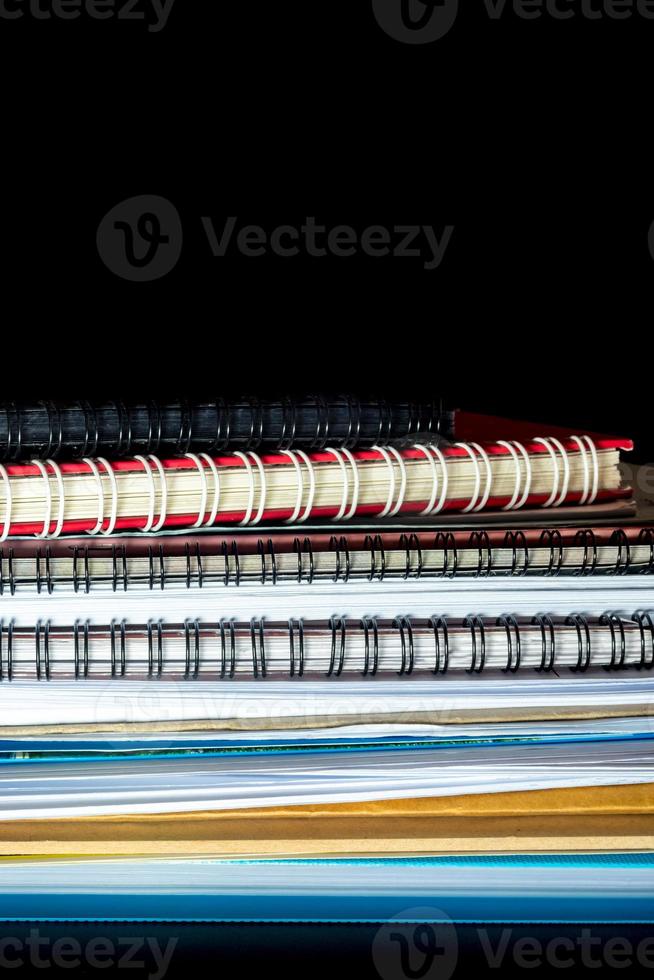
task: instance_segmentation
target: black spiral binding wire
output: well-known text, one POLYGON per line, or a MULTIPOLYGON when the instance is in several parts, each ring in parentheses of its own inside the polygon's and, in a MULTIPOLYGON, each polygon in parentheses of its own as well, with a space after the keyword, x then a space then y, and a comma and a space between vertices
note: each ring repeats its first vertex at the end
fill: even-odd
POLYGON ((637 612, 630 618, 639 626, 641 645, 641 659, 636 668, 640 670, 645 669, 652 669, 654 666, 654 620, 649 612, 637 612), (649 631, 649 642, 651 654, 648 662, 646 649, 647 645, 646 636, 646 631, 649 631))
POLYGON ((540 547, 549 547, 549 563, 547 569, 542 573, 546 576, 555 576, 559 574, 561 570, 563 562, 563 548, 562 537, 559 530, 545 529, 541 534, 539 544, 540 547))
POLYGON ((322 451, 330 441, 330 429, 329 408, 324 396, 315 396, 316 418, 316 429, 314 438, 310 445, 310 449, 318 451, 322 451))
POLYGON ((368 550, 370 554, 370 571, 368 575, 368 581, 376 580, 383 581, 386 573, 386 554, 381 535, 377 534, 375 536, 367 535, 364 541, 364 549, 368 550), (379 559, 379 568, 377 563, 379 559))
MULTIPOLYGON (((53 583, 51 568, 51 549, 48 545, 45 550, 45 582, 48 594, 52 594, 54 585, 53 583)), ((37 593, 41 594, 43 581, 41 574, 41 563, 42 555, 40 547, 35 555, 35 577, 37 593)))
POLYGON ((266 676, 265 634, 264 622, 262 618, 252 618, 250 625, 250 632, 252 655, 253 673, 254 679, 259 678, 259 672, 264 679, 266 676), (258 639, 258 650, 257 647, 257 637, 258 639))
POLYGON ((541 663, 535 670, 540 673, 549 672, 555 672, 556 648, 556 631, 552 618, 546 614, 536 614, 531 621, 532 625, 536 625, 540 628, 541 636, 541 663))
POLYGON ((628 539, 624 530, 620 528, 611 533, 610 544, 618 547, 618 554, 616 558, 616 563, 613 569, 613 574, 619 574, 623 575, 629 572, 631 565, 631 551, 628 539))
POLYGON ((642 574, 652 574, 654 571, 654 529, 650 527, 641 528, 638 538, 638 546, 649 546, 650 552, 648 563, 641 571, 642 574))
POLYGON ((49 682, 50 678, 50 652, 49 647, 50 625, 50 620, 43 621, 39 619, 36 624, 35 631, 35 657, 36 679, 41 680, 44 676, 49 682), (43 629, 43 637, 40 635, 43 629))
MULTIPOLYGON (((520 578, 530 572, 557 577, 563 569, 564 548, 561 533, 555 529, 545 529, 536 547, 548 551, 548 560, 541 570, 534 567, 524 531, 507 531, 499 548, 510 553, 510 563, 500 565, 486 530, 472 531, 463 546, 458 546, 452 531, 437 531, 430 544, 424 544, 415 532, 401 534, 397 550, 404 556, 400 566, 389 566, 389 551, 379 533, 365 535, 362 551, 368 554, 367 568, 356 568, 351 547, 346 536, 331 535, 327 549, 334 557, 334 571, 319 572, 317 565, 317 553, 310 537, 294 538, 291 553, 297 558, 294 568, 280 571, 280 557, 287 551, 280 551, 271 536, 257 539, 255 552, 259 559, 259 572, 242 573, 242 555, 237 539, 221 543, 222 572, 205 572, 200 542, 184 544, 185 572, 167 569, 164 547, 161 543, 148 545, 145 554, 148 572, 129 571, 127 547, 123 544, 71 546, 72 574, 67 577, 56 574, 56 562, 65 556, 54 555, 50 545, 38 549, 33 557, 35 573, 18 577, 15 570, 17 557, 13 548, 0 549, 0 596, 8 588, 13 596, 18 585, 35 584, 38 594, 45 590, 51 595, 58 584, 72 585, 74 592, 90 592, 94 584, 109 583, 114 592, 138 585, 162 591, 169 584, 185 584, 186 588, 199 587, 210 581, 221 581, 226 586, 257 580, 261 584, 293 581, 310 583, 325 578, 346 583, 353 578, 382 581, 388 578, 455 578, 459 573, 482 579, 496 573, 520 578), (93 557, 110 558, 112 571, 109 576, 92 574, 93 557), (462 554, 477 553, 472 565, 461 567, 462 554), (426 560, 425 551, 441 553, 442 560, 426 560)), ((616 529, 607 543, 617 551, 614 564, 600 567, 598 539, 592 529, 582 529, 575 534, 574 546, 584 550, 579 565, 566 567, 573 575, 654 573, 654 528, 641 528, 635 547, 649 547, 649 556, 644 562, 634 563, 634 548, 623 529, 616 529)))
POLYGON ((295 676, 297 671, 297 676, 302 677, 304 672, 304 625, 302 619, 294 620, 292 618, 288 620, 289 640, 289 672, 291 679, 295 676), (298 637, 297 642, 299 654, 299 659, 296 666, 296 640, 295 635, 297 630, 298 637))
POLYGON ((310 584, 313 582, 315 569, 314 560, 314 555, 312 543, 309 537, 305 537, 301 543, 299 538, 295 538, 293 544, 293 551, 297 557, 297 582, 301 583, 304 575, 306 581, 310 584), (305 554, 308 558, 308 569, 305 574, 305 554))
POLYGON ((112 620, 110 626, 111 669, 111 677, 125 677, 126 669, 126 622, 124 619, 119 622, 119 641, 120 645, 118 659, 116 653, 116 621, 112 620))
POLYGON ((343 535, 339 538, 332 536, 329 543, 329 548, 330 552, 334 552, 336 557, 336 566, 333 577, 334 582, 341 580, 344 582, 349 582, 351 568, 350 557, 350 550, 347 540, 343 535))
POLYGON ((511 549, 512 553, 512 560, 510 572, 511 576, 521 576, 526 575, 529 569, 529 548, 523 531, 519 530, 515 531, 507 531, 502 546, 505 549, 511 549))
MULTIPOLYGON (((7 652, 6 677, 8 681, 12 681, 13 665, 13 642, 14 620, 10 619, 7 626, 7 652)), ((5 679, 3 659, 3 640, 4 620, 0 618, 0 683, 5 679)))
POLYGON ((506 636, 507 646, 507 661, 506 665, 503 669, 503 673, 515 673, 520 669, 521 655, 521 634, 520 627, 515 616, 508 614, 503 614, 496 621, 496 625, 500 625, 504 627, 506 636))
POLYGON ((282 428, 278 446, 279 450, 287 450, 291 449, 295 442, 297 427, 297 413, 295 401, 287 397, 282 399, 282 428))
POLYGON ((458 552, 455 539, 452 532, 443 532, 439 531, 436 535, 435 542, 435 550, 443 550, 443 563, 441 577, 454 578, 457 573, 458 563, 458 552), (450 568, 450 556, 452 559, 452 564, 450 568))
POLYGON ((432 673, 435 675, 447 673, 449 665, 449 632, 446 617, 442 616, 432 616, 429 621, 434 634, 435 654, 435 664, 432 673), (441 630, 442 632, 442 656, 441 653, 441 630))
POLYGON ((410 535, 402 534, 400 540, 400 548, 404 550, 405 554, 405 569, 402 576, 405 580, 412 577, 419 578, 422 576, 423 566, 423 560, 422 549, 417 535, 414 533, 410 535), (416 559, 415 570, 413 561, 414 555, 416 559))
MULTIPOLYGON (((197 679, 200 667, 200 627, 198 619, 192 620, 187 619, 184 624, 185 642, 185 661, 184 680, 197 679), (191 629, 193 632, 193 641, 191 638, 191 629)), ((265 662, 262 655, 262 662, 265 670, 265 662)))
POLYGON ((472 648, 471 662, 470 667, 466 669, 466 673, 472 674, 475 673, 479 674, 484 670, 486 650, 485 645, 485 627, 482 616, 477 615, 467 615, 463 621, 463 625, 469 628, 471 632, 472 648), (476 659, 479 653, 479 660, 476 659))
POLYGON ((604 665, 604 669, 608 671, 620 669, 624 668, 624 662, 626 654, 626 642, 624 626, 620 617, 614 613, 605 613, 600 617, 599 621, 601 625, 606 625, 610 628, 611 638, 611 659, 608 665, 604 665), (618 645, 616 631, 619 635, 619 652, 618 645))
POLYGON ((78 568, 79 566, 79 554, 81 550, 83 554, 83 567, 84 589, 85 593, 89 594, 91 585, 91 580, 89 560, 89 548, 85 547, 82 549, 75 547, 73 553, 73 569, 72 573, 73 587, 75 593, 79 592, 80 585, 78 568))
POLYGON ((175 445, 175 455, 182 455, 188 452, 191 446, 193 431, 193 413, 188 401, 183 398, 180 402, 180 427, 178 436, 175 445))
MULTIPOLYGON (((208 676, 211 672, 201 669, 201 646, 211 635, 219 639, 219 677, 233 679, 236 673, 237 657, 237 636, 250 636, 253 678, 267 678, 266 629, 263 618, 252 618, 249 624, 222 619, 216 624, 203 624, 197 619, 187 619, 181 626, 171 626, 172 633, 161 620, 149 620, 145 626, 128 626, 125 620, 115 620, 98 631, 110 640, 110 669, 112 678, 128 678, 127 640, 131 633, 147 634, 147 679, 161 679, 165 673, 164 642, 167 635, 183 635, 185 655, 180 671, 185 681, 197 680, 201 673, 208 676)), ((487 670, 487 630, 493 627, 504 630, 507 652, 505 665, 498 668, 504 673, 514 674, 524 667, 522 658, 523 630, 537 627, 541 638, 541 663, 533 668, 536 673, 556 673, 558 625, 574 626, 578 644, 577 662, 567 667, 573 673, 585 673, 592 665, 591 624, 586 616, 575 613, 556 624, 548 614, 538 614, 529 621, 519 622, 513 614, 503 614, 489 624, 480 614, 470 614, 453 626, 459 631, 469 631, 471 654, 466 673, 478 675, 487 670)), ((415 671, 415 646, 416 626, 409 616, 398 616, 391 623, 366 615, 358 623, 359 634, 363 633, 364 649, 363 677, 375 677, 379 669, 380 633, 394 634, 399 643, 396 675, 409 678, 415 671)), ((601 625, 611 637, 610 661, 601 665, 606 671, 626 670, 627 624, 636 624, 640 638, 641 654, 639 662, 628 665, 637 670, 654 670, 654 619, 651 611, 636 612, 628 621, 614 613, 605 613, 592 622, 593 629, 601 625)), ((430 673, 435 676, 445 675, 450 668, 450 648, 453 624, 442 615, 434 615, 420 626, 420 636, 434 635, 434 661, 430 673)), ((323 626, 331 640, 327 678, 339 678, 345 672, 348 640, 352 627, 343 616, 333 616, 323 626)), ((90 637, 99 627, 91 627, 89 620, 77 619, 72 629, 73 667, 75 680, 90 677, 90 637)), ((286 625, 289 646, 288 677, 304 677, 306 667, 305 652, 306 634, 303 620, 290 618, 286 625)), ((39 618, 33 632, 35 651, 34 667, 37 680, 51 681, 51 621, 39 618)), ((0 681, 12 679, 14 671, 14 621, 0 620, 0 681)), ((26 630, 20 630, 23 638, 32 637, 26 630)), ((282 629, 282 624, 275 624, 276 631, 282 629)))
POLYGON ((160 450, 162 435, 162 421, 160 409, 158 405, 155 401, 150 401, 148 408, 148 434, 147 443, 143 450, 146 455, 153 454, 157 455, 160 450))
POLYGON ((595 533, 590 529, 580 529, 575 536, 574 547, 584 547, 584 552, 581 567, 574 573, 580 576, 591 575, 595 573, 597 569, 598 557, 597 542, 595 533), (592 559, 589 559, 589 549, 592 549, 592 559))
POLYGON ((364 677, 370 676, 374 677, 377 673, 379 661, 379 640, 377 620, 373 617, 363 617, 360 621, 360 628, 364 634, 365 653, 364 658, 364 667, 362 673, 364 677), (371 654, 370 639, 370 634, 372 630, 372 667, 370 661, 371 654))
POLYGON ((150 619, 147 624, 148 652, 148 678, 157 677, 155 678, 160 679, 163 673, 164 662, 163 655, 163 625, 161 620, 155 621, 150 619), (156 662, 155 659, 155 654, 153 630, 156 630, 156 662))
POLYGON ((399 632, 401 644, 401 664, 398 672, 398 676, 409 675, 413 673, 414 665, 414 644, 413 631, 410 617, 406 616, 396 617, 392 624, 399 632))
POLYGON ((344 667, 346 647, 347 623, 343 617, 336 616, 332 616, 329 621, 329 627, 331 631, 331 646, 330 663, 327 672, 327 677, 340 676, 344 667), (337 660, 337 646, 338 648, 338 663, 337 660))
POLYGON ((272 585, 277 583, 277 566, 276 553, 272 539, 269 538, 265 546, 263 540, 259 539, 257 543, 257 551, 261 561, 261 566, 260 583, 265 584, 268 574, 266 557, 270 559, 272 585))
POLYGON ((42 448, 40 455, 46 459, 56 458, 60 455, 63 441, 63 434, 61 414, 55 403, 51 401, 42 401, 38 404, 43 407, 46 413, 48 422, 48 437, 47 441, 42 448))
POLYGON ((473 531, 470 536, 468 546, 471 549, 476 548, 478 552, 478 559, 475 577, 489 577, 492 571, 492 553, 489 536, 487 532, 483 530, 481 531, 473 531))
POLYGON ((224 679, 227 675, 230 679, 234 678, 236 666, 236 644, 235 627, 233 621, 229 621, 221 620, 219 624, 220 636, 221 662, 220 678, 224 679), (230 637, 229 674, 227 672, 226 633, 226 628, 229 632, 230 637))
POLYGON ((83 400, 78 403, 84 417, 84 441, 79 451, 78 455, 83 458, 96 456, 98 451, 99 437, 97 414, 93 406, 87 400, 83 400))
POLYGON ((89 668, 89 621, 88 619, 81 624, 83 633, 83 643, 81 661, 80 658, 80 639, 79 635, 80 627, 80 620, 76 620, 73 628, 74 648, 74 674, 76 681, 81 675, 85 680, 88 676, 89 668))
POLYGON ((379 419, 379 423, 375 445, 384 445, 390 441, 392 432, 392 416, 390 408, 387 401, 383 399, 378 402, 379 419))
MULTIPOLYGON (((187 542, 185 546, 186 568, 186 587, 190 589, 192 584, 193 572, 192 564, 194 564, 196 577, 198 586, 202 589, 204 576, 203 571, 202 556, 200 550, 199 544, 197 541, 194 549, 191 549, 191 545, 187 542), (191 550, 193 550, 193 560, 191 557, 191 550)), ((163 548, 160 546, 161 582, 161 589, 165 588, 165 576, 163 556, 163 548)))
POLYGON ((577 632, 578 644, 578 657, 577 664, 570 667, 571 672, 575 673, 579 673, 587 671, 591 663, 591 641, 590 630, 587 618, 579 614, 572 614, 565 619, 566 624, 575 626, 577 632))

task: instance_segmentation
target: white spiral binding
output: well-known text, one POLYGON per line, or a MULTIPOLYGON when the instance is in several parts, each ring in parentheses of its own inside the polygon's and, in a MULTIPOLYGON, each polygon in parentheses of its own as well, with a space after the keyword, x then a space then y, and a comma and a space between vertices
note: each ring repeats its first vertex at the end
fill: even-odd
POLYGON ((477 512, 482 510, 486 507, 487 503, 491 496, 493 476, 491 463, 488 455, 482 447, 477 443, 470 443, 473 447, 480 455, 484 463, 486 471, 486 484, 484 493, 481 500, 474 509, 477 512))
POLYGON ((36 535, 37 537, 42 538, 46 537, 49 531, 49 526, 51 521, 52 495, 47 471, 43 463, 39 460, 32 460, 33 465, 37 467, 41 474, 44 480, 46 499, 46 507, 44 516, 43 529, 42 533, 36 535))
POLYGON ((389 446, 388 451, 394 455, 400 467, 401 477, 400 488, 395 506, 389 511, 388 516, 393 517, 397 515, 403 505, 407 487, 407 473, 404 461, 400 453, 396 448, 389 446))
POLYGON ((560 470, 557 455, 549 440, 540 437, 533 440, 536 443, 544 445, 548 452, 552 461, 553 467, 553 482, 551 494, 548 499, 544 502, 543 506, 546 507, 552 506, 557 496, 559 488, 560 470))
POLYGON ((433 486, 431 498, 426 508, 421 512, 421 516, 439 513, 443 508, 446 503, 449 478, 448 474, 446 458, 439 448, 433 445, 428 445, 416 444, 414 448, 422 451, 429 460, 432 468, 433 486), (436 498, 438 491, 438 481, 436 467, 436 459, 440 461, 442 476, 441 494, 437 505, 436 498))
POLYGON ((521 481, 521 471, 519 458, 515 448, 509 443, 503 440, 498 440, 497 444, 506 449, 512 457, 515 465, 515 480, 513 496, 510 499, 508 504, 501 508, 503 511, 511 510, 514 506, 520 493, 521 481))
POLYGON ((255 487, 254 482, 254 476, 251 463, 247 456, 242 451, 235 451, 233 455, 242 460, 248 475, 249 481, 249 494, 248 503, 244 518, 239 524, 244 525, 249 522, 254 506, 255 487))
POLYGON ((160 513, 159 519, 156 524, 151 528, 152 532, 156 532, 160 531, 166 521, 167 513, 168 487, 165 472, 161 460, 155 455, 148 455, 148 460, 154 463, 159 475, 161 492, 160 513))
MULTIPOLYGON (((328 447, 323 452, 331 454, 335 457, 339 464, 343 480, 343 489, 340 509, 332 519, 336 522, 340 521, 343 517, 347 508, 349 496, 349 480, 346 461, 344 457, 345 450, 341 450, 328 447)), ((354 468, 356 471, 356 463, 354 468)))
POLYGON ((260 502, 256 517, 250 522, 254 525, 258 524, 261 520, 265 511, 267 491, 267 483, 265 471, 262 461, 259 455, 254 452, 248 453, 254 461, 260 476, 260 502))
POLYGON ((204 521, 206 516, 208 497, 208 487, 207 476, 205 468, 198 456, 194 453, 186 452, 185 457, 194 463, 200 476, 202 484, 201 492, 200 505, 198 509, 198 516, 196 522, 190 527, 195 528, 200 527, 204 521))
POLYGON ((594 503, 599 492, 599 460, 596 446, 593 440, 587 435, 581 437, 587 444, 591 455, 593 466, 593 479, 591 491, 587 502, 590 504, 594 503))
POLYGON ((295 470, 297 485, 297 494, 295 507, 290 517, 284 522, 288 524, 293 523, 297 518, 301 509, 304 490, 304 479, 302 473, 302 469, 295 452, 285 449, 279 451, 281 455, 287 456, 292 462, 295 470))
POLYGON ((304 461, 308 471, 309 477, 309 492, 304 513, 298 519, 297 523, 302 523, 307 520, 311 513, 313 508, 313 502, 315 497, 316 483, 315 473, 312 462, 307 454, 301 449, 294 450, 300 458, 304 461))
POLYGON ((351 519, 357 511, 359 499, 360 487, 360 479, 357 462, 349 449, 343 447, 341 450, 349 460, 352 469, 353 477, 353 487, 351 505, 344 517, 345 521, 351 519))
POLYGON ((569 439, 576 444, 580 452, 584 469, 584 486, 582 494, 579 501, 580 505, 594 502, 598 493, 599 485, 599 465, 596 448, 592 440, 587 436, 578 437, 580 436, 572 435, 569 439), (593 477, 591 482, 590 467, 588 457, 590 452, 593 468, 593 477))
POLYGON ((65 499, 62 473, 59 467, 54 461, 49 459, 44 462, 34 459, 31 463, 38 468, 43 478, 46 497, 44 516, 43 530, 35 536, 39 538, 58 537, 63 527, 65 499), (59 496, 58 503, 58 513, 55 528, 51 535, 49 530, 52 517, 52 489, 50 483, 50 476, 47 470, 48 465, 52 467, 57 483, 59 496))
POLYGON ((531 460, 527 451, 523 444, 515 440, 511 441, 498 440, 497 444, 505 448, 511 455, 514 461, 516 469, 516 479, 514 493, 509 503, 502 508, 502 510, 516 510, 522 508, 528 499, 531 488, 532 476, 531 460), (518 453, 519 451, 524 459, 525 467, 525 488, 519 500, 522 477, 521 471, 520 460, 518 453))
POLYGON ((462 511, 462 513, 476 512, 482 509, 489 498, 492 484, 492 472, 489 459, 484 450, 476 443, 454 443, 455 447, 463 449, 468 455, 473 462, 475 467, 475 488, 469 504, 462 511), (479 462, 479 457, 483 458, 486 469, 486 482, 485 491, 480 502, 481 484, 482 477, 479 462), (475 453, 479 453, 478 457, 475 453))
POLYGON ((205 460, 211 471, 214 479, 214 498, 212 508, 204 526, 211 526, 215 523, 218 511, 220 498, 220 479, 218 469, 213 459, 206 453, 200 453, 198 458, 205 460))
POLYGON ((10 479, 4 465, 0 464, 0 471, 5 487, 5 510, 2 533, 0 536, 0 542, 4 542, 7 538, 9 534, 11 523, 12 495, 10 479))
POLYGON ((147 459, 140 455, 136 455, 132 458, 141 463, 149 479, 149 509, 145 525, 141 530, 145 533, 150 531, 154 522, 156 490, 153 471, 147 459))
POLYGON ((249 481, 249 489, 248 506, 243 520, 238 523, 242 526, 249 524, 255 525, 261 520, 265 509, 266 491, 267 490, 265 472, 261 459, 256 453, 252 452, 244 453, 240 451, 234 451, 233 455, 241 459, 244 463, 247 473, 249 481), (253 460, 259 472, 261 489, 260 492, 260 502, 256 517, 252 518, 252 511, 254 510, 255 494, 255 488, 254 471, 251 464, 250 457, 253 460))
POLYGON ((372 449, 380 454, 386 462, 389 470, 389 489, 388 498, 385 507, 376 515, 380 518, 386 517, 389 513, 392 506, 395 495, 395 476, 394 465, 386 448, 379 446, 373 446, 372 449))
POLYGON ((109 462, 104 457, 97 457, 96 462, 103 465, 109 478, 112 493, 111 506, 108 525, 106 530, 99 532, 104 536, 108 536, 112 534, 117 520, 118 506, 118 496, 116 479, 114 471, 109 462))
POLYGON ((424 516, 430 513, 435 504, 438 491, 438 481, 436 465, 436 460, 426 446, 421 444, 414 444, 413 448, 422 452, 430 464, 432 475, 432 494, 425 509, 420 512, 420 516, 424 516))
POLYGON ((61 534, 63 527, 65 516, 65 492, 62 472, 58 464, 52 460, 47 461, 54 471, 59 495, 57 520, 52 536, 57 537, 61 534))
POLYGON ((559 507, 565 500, 568 493, 570 478, 570 465, 568 455, 563 444, 556 438, 552 436, 546 438, 535 438, 534 442, 545 446, 550 454, 553 464, 553 489, 548 500, 542 505, 546 507, 559 507), (558 459, 553 449, 551 443, 559 451, 563 465, 563 477, 561 491, 556 497, 560 475, 558 459))
POLYGON ((102 527, 104 520, 104 491, 100 474, 95 462, 92 458, 85 457, 82 461, 87 464, 94 477, 96 486, 98 501, 98 515, 95 527, 86 532, 91 535, 95 535, 99 533, 102 527))

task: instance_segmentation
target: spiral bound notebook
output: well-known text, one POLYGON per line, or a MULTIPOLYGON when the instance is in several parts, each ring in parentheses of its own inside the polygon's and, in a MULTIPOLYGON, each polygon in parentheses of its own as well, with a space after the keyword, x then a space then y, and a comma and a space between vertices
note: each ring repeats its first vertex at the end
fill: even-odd
POLYGON ((391 445, 353 452, 343 446, 309 454, 299 449, 261 456, 251 451, 216 457, 204 453, 163 460, 153 454, 109 463, 105 458, 60 463, 35 459, 29 464, 0 465, 1 542, 10 535, 33 534, 43 537, 79 532, 98 534, 133 529, 152 533, 167 528, 205 528, 219 523, 245 525, 274 520, 300 524, 312 518, 348 521, 356 516, 384 520, 399 514, 426 519, 442 512, 477 514, 488 509, 519 510, 525 506, 555 508, 565 505, 585 506, 631 496, 630 488, 622 487, 618 451, 632 449, 630 440, 565 434, 533 437, 524 443, 510 438, 482 444, 475 441, 440 447, 430 443, 399 450, 391 445))
POLYGON ((443 408, 441 402, 393 401, 339 395, 331 397, 313 396, 267 400, 243 398, 233 400, 156 402, 128 405, 121 401, 95 403, 80 401, 62 404, 47 401, 31 403, 0 402, 0 459, 13 461, 34 458, 74 458, 97 455, 116 458, 138 454, 179 455, 193 450, 215 453, 231 448, 258 449, 278 449, 298 447, 314 451, 330 445, 350 448, 407 439, 418 433, 451 439, 454 429, 454 413, 443 408))
POLYGON ((558 618, 542 613, 523 620, 509 613, 490 620, 476 614, 459 619, 436 614, 425 621, 401 615, 390 621, 367 615, 355 623, 337 615, 322 623, 291 619, 286 622, 268 622, 263 619, 169 622, 160 619, 139 623, 118 619, 102 624, 79 620, 67 626, 54 625, 47 618, 30 627, 0 620, 0 680, 135 679, 211 681, 241 678, 283 678, 397 675, 405 678, 459 672, 475 674, 530 670, 542 674, 557 674, 564 670, 581 675, 594 668, 609 670, 651 670, 654 665, 654 613, 635 611, 630 618, 614 612, 595 617, 576 614, 558 618))
POLYGON ((95 591, 162 590, 168 587, 202 588, 254 584, 306 583, 403 580, 501 576, 575 576, 653 574, 654 570, 654 525, 514 529, 444 530, 427 527, 414 530, 386 530, 382 524, 368 530, 340 528, 337 534, 315 528, 297 533, 287 529, 260 533, 179 535, 162 538, 128 535, 109 542, 91 542, 84 537, 59 538, 45 544, 35 539, 19 539, 0 549, 0 595, 27 592, 95 591))

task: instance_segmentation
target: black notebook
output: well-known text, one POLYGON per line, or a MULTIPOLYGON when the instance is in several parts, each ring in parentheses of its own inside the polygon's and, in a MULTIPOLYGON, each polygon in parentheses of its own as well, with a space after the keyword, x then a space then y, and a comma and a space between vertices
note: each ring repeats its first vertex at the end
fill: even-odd
POLYGON ((453 437, 454 412, 446 410, 437 402, 391 401, 355 398, 350 396, 309 396, 296 399, 260 400, 256 398, 191 402, 187 401, 160 401, 129 405, 121 401, 95 403, 80 401, 63 404, 47 401, 36 403, 0 402, 0 459, 9 460, 40 458, 77 458, 100 455, 113 458, 142 453, 169 456, 194 451, 216 452, 230 448, 267 449, 301 448, 319 450, 328 445, 352 448, 398 442, 420 433, 447 438, 453 437))

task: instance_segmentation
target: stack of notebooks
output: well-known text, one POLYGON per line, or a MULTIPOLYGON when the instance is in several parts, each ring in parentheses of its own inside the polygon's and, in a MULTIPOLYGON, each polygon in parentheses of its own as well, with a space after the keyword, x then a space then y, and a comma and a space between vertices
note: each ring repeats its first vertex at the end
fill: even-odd
POLYGON ((636 922, 652 889, 654 838, 654 676, 654 514, 637 490, 648 475, 633 468, 626 482, 621 456, 633 448, 629 439, 445 410, 441 404, 322 396, 298 399, 126 404, 0 404, 0 853, 13 859, 0 868, 5 906, 44 918, 68 894, 71 915, 144 918, 145 908, 180 919, 385 919, 433 902, 449 918, 483 916, 489 907, 541 921, 553 912, 607 920, 607 910, 636 922))

